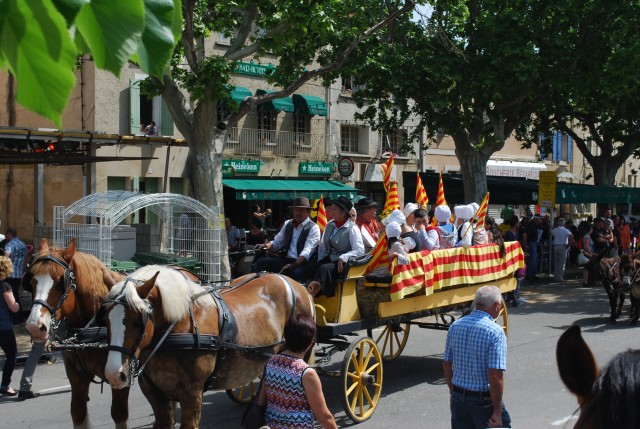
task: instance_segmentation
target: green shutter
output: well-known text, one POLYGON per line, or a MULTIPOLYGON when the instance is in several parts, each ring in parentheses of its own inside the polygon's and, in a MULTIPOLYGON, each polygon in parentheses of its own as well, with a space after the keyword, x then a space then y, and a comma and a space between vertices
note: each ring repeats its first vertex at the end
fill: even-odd
POLYGON ((161 100, 161 105, 160 136, 168 136, 172 137, 174 134, 174 126, 170 112, 164 100, 161 100))
POLYGON ((142 81, 135 79, 130 79, 130 131, 131 135, 140 134, 140 82, 142 81))
POLYGON ((107 190, 126 190, 126 177, 120 177, 111 176, 107 177, 107 190))

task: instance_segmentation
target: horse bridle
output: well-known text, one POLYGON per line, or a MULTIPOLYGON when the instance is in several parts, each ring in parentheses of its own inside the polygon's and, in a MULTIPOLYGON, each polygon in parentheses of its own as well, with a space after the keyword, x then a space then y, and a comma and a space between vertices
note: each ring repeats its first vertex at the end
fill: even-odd
POLYGON ((36 263, 47 261, 53 262, 60 266, 65 270, 64 275, 64 291, 53 308, 46 300, 37 299, 33 300, 33 304, 39 304, 48 310, 51 315, 51 323, 50 332, 54 332, 57 328, 60 321, 57 320, 56 314, 61 307, 71 291, 75 291, 76 287, 75 278, 75 273, 67 262, 52 255, 45 255, 37 258, 31 265, 33 267, 36 263))
MULTIPOLYGON (((143 331, 142 335, 137 340, 133 347, 129 349, 125 347, 109 344, 108 343, 107 350, 112 351, 117 351, 129 357, 129 373, 127 382, 128 386, 133 386, 133 380, 137 377, 144 367, 144 365, 141 366, 138 356, 136 356, 136 352, 144 339, 147 335, 147 326, 150 321, 153 327, 155 325, 151 308, 150 303, 145 300, 148 308, 141 312, 143 331)), ((100 310, 102 312, 110 311, 108 310, 116 305, 120 305, 126 308, 131 308, 124 295, 121 295, 116 298, 104 301, 100 310)), ((135 282, 137 281, 131 278, 126 278, 122 291, 124 292, 126 285, 130 281, 135 282)))

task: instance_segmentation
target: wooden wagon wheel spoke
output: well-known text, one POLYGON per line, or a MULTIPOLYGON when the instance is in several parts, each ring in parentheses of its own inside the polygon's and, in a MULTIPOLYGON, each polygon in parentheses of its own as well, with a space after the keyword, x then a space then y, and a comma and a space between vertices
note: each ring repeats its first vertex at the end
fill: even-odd
POLYGON ((382 382, 382 358, 376 343, 371 338, 362 337, 351 344, 347 350, 342 367, 344 392, 341 397, 346 414, 355 422, 361 422, 370 418, 374 411, 381 396, 382 382))
POLYGON ((235 402, 241 404, 246 404, 250 402, 255 398, 260 380, 261 377, 259 377, 248 384, 241 386, 237 387, 233 389, 227 389, 226 392, 229 397, 235 402))
POLYGON ((508 336, 508 314, 506 302, 503 299, 501 303, 501 308, 498 315, 494 320, 494 321, 500 325, 505 333, 506 336, 508 336))
POLYGON ((375 340, 381 352, 383 361, 387 362, 392 361, 399 357, 404 349, 408 340, 410 328, 410 324, 406 323, 401 324, 394 322, 387 322, 387 323, 382 331, 375 340))

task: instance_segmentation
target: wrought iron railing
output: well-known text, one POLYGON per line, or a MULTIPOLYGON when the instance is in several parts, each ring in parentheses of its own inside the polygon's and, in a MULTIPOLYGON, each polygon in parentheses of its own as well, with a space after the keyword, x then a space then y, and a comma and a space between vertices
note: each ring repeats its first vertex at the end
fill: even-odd
POLYGON ((327 158, 327 151, 324 134, 303 133, 283 131, 265 130, 242 128, 232 128, 227 143, 225 152, 240 155, 269 156, 298 158, 320 160, 327 158))

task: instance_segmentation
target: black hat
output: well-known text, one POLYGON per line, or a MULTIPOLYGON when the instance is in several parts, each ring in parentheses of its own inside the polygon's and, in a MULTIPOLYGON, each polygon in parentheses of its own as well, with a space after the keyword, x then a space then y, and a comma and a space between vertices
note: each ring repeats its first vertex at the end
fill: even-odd
POLYGON ((289 207, 296 208, 302 208, 311 209, 310 203, 308 198, 304 197, 296 197, 292 205, 289 207))
POLYGON ((340 196, 334 200, 333 203, 347 212, 351 212, 350 211, 353 207, 353 203, 347 198, 343 196, 340 196))
POLYGON ((325 207, 329 207, 329 206, 333 205, 333 200, 331 198, 325 197, 323 199, 323 203, 325 207))
POLYGON ((377 207, 378 205, 372 198, 368 197, 363 197, 357 202, 356 202, 355 206, 357 210, 372 207, 377 207))
POLYGON ((594 219, 594 223, 597 222, 604 222, 604 219, 601 217, 597 217, 594 219))

